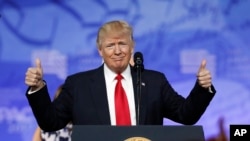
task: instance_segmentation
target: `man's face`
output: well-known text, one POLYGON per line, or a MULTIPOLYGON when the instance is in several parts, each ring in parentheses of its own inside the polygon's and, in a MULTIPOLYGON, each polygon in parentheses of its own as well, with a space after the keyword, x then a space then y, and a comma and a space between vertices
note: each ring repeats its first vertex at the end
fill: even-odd
POLYGON ((102 57, 107 66, 113 71, 117 73, 120 73, 124 71, 128 65, 131 58, 132 54, 134 50, 134 46, 133 42, 128 35, 122 35, 120 36, 104 36, 106 37, 102 39, 102 43, 100 48, 99 49, 99 53, 102 57))

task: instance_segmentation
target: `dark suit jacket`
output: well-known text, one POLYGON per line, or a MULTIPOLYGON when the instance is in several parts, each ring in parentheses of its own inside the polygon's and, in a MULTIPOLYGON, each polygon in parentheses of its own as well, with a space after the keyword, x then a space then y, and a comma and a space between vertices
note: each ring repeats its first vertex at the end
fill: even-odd
MULTIPOLYGON (((67 77, 62 92, 56 100, 52 102, 48 93, 47 86, 44 87, 36 93, 30 95, 26 94, 27 98, 39 125, 43 130, 50 131, 62 128, 70 121, 77 125, 111 125, 110 119, 107 96, 103 65, 96 69, 84 72, 81 72, 67 77)), ((141 88, 140 108, 139 121, 140 125, 162 125, 164 117, 179 123, 190 125, 196 123, 204 112, 215 94, 214 88, 212 86, 213 93, 209 93, 207 89, 200 87, 197 82, 187 98, 185 98, 178 94, 171 86, 164 75, 164 74, 156 71, 148 70, 144 70, 141 75, 141 80, 143 84, 141 88)), ((134 92, 136 93, 136 71, 131 70, 134 88, 134 92)), ((138 102, 137 95, 135 93, 135 102, 137 108, 138 102)))

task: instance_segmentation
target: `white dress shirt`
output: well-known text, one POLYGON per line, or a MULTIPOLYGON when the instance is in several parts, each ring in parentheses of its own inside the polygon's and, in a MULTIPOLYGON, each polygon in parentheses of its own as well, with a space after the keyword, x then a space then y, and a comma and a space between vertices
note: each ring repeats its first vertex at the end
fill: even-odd
MULTIPOLYGON (((118 81, 114 78, 118 75, 117 74, 110 70, 104 62, 104 73, 106 85, 107 95, 108 99, 109 109, 110 115, 111 125, 116 125, 115 105, 114 92, 115 94, 115 86, 117 82, 118 81)), ((121 75, 122 75, 124 79, 122 79, 122 85, 126 93, 128 101, 130 113, 131 123, 132 125, 136 125, 136 114, 135 107, 134 92, 132 79, 131 72, 129 65, 128 66, 125 70, 121 75)))

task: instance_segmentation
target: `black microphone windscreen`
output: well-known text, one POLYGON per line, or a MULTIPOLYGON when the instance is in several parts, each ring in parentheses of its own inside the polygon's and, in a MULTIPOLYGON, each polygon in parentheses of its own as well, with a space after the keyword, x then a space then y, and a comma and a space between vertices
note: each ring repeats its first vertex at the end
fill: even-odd
POLYGON ((134 60, 136 64, 142 64, 143 62, 143 56, 141 52, 136 52, 134 55, 134 60))

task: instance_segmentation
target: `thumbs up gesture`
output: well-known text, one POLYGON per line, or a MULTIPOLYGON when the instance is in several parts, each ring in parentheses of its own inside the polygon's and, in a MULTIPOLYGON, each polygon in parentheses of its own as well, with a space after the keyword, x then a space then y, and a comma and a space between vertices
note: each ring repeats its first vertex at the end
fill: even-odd
POLYGON ((197 73, 197 77, 199 85, 204 88, 209 88, 212 84, 210 83, 212 83, 210 71, 206 69, 206 60, 203 60, 197 73))
POLYGON ((43 87, 44 86, 43 77, 43 71, 40 59, 36 59, 35 65, 36 63, 35 67, 31 67, 27 69, 29 70, 26 71, 25 83, 26 85, 31 87, 31 91, 32 90, 34 91, 39 89, 43 87))

